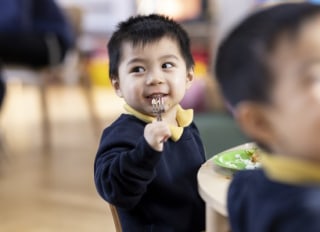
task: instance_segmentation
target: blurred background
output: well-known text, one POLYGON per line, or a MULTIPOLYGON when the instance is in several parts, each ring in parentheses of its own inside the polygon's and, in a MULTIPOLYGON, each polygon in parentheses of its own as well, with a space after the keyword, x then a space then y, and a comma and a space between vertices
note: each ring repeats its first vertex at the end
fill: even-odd
POLYGON ((7 92, 0 115, 0 232, 40 232, 67 231, 88 232, 101 231, 110 232, 115 231, 108 205, 97 195, 93 181, 93 163, 102 130, 112 122, 123 110, 123 102, 114 93, 110 85, 108 75, 108 60, 106 45, 111 34, 118 22, 136 14, 160 13, 168 15, 179 21, 190 35, 193 53, 196 63, 195 69, 196 79, 193 86, 188 92, 182 104, 186 108, 191 107, 195 109, 195 118, 205 145, 207 158, 227 148, 247 141, 225 108, 212 72, 215 56, 216 47, 229 29, 250 12, 260 7, 286 1, 236 0, 109 0, 56 0, 72 26, 76 42, 74 47, 68 51, 63 61, 58 65, 52 65, 36 70, 28 67, 3 65, 2 69, 7 88, 7 92))

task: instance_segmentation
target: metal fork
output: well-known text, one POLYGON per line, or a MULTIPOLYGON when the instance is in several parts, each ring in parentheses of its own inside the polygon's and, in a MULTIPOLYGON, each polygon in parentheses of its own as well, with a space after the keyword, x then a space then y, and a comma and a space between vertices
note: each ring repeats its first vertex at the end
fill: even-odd
POLYGON ((163 99, 161 95, 158 95, 154 96, 151 102, 152 104, 152 111, 156 116, 157 121, 162 121, 162 115, 161 115, 164 111, 165 113, 164 107, 164 103, 163 99))

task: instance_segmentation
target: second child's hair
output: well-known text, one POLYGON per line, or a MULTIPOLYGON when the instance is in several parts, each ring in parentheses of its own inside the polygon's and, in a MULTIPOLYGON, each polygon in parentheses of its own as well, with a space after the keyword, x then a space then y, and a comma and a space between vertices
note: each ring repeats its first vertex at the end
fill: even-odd
POLYGON ((107 46, 108 50, 109 58, 109 73, 110 79, 118 78, 118 69, 121 57, 121 52, 122 46, 124 42, 131 42, 133 46, 140 45, 144 46, 145 45, 157 41, 166 36, 175 40, 179 47, 182 56, 186 63, 187 69, 191 69, 194 65, 194 61, 191 53, 189 37, 185 30, 176 22, 168 17, 155 14, 143 16, 140 15, 131 17, 126 21, 122 22, 118 25, 118 29, 114 32, 109 41, 107 46))
POLYGON ((253 14, 247 18, 234 29, 226 38, 219 47, 215 65, 215 73, 223 94, 230 107, 235 107, 240 101, 251 101, 265 103, 270 103, 270 91, 273 86, 274 77, 272 75, 272 71, 268 65, 269 59, 280 38, 285 35, 294 41, 302 24, 313 17, 320 14, 320 6, 308 3, 285 3, 261 10, 253 14))

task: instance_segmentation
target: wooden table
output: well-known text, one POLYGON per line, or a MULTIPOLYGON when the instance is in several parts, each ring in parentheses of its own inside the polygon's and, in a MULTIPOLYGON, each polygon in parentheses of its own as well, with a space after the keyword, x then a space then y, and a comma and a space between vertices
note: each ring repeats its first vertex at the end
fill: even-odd
MULTIPOLYGON (((198 183, 198 190, 200 195, 205 202, 206 206, 206 232, 226 232, 230 230, 227 218, 227 193, 230 182, 233 174, 231 170, 225 169, 215 165, 211 159, 208 159, 200 168, 197 175, 198 183)), ((234 147, 227 150, 242 149, 250 149, 255 145, 252 143, 247 143, 239 146, 234 147)))

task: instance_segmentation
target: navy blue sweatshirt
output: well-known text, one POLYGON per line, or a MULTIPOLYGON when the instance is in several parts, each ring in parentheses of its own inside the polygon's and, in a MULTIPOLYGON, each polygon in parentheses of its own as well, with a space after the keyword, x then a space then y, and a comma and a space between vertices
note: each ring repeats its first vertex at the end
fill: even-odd
POLYGON ((194 123, 185 128, 180 139, 175 142, 170 139, 165 143, 163 152, 158 152, 151 148, 143 137, 144 128, 146 123, 131 115, 123 114, 117 120, 104 130, 95 161, 94 177, 98 192, 106 201, 116 206, 120 219, 123 231, 138 232, 147 231, 180 232, 196 232, 204 230, 205 218, 204 203, 198 194, 196 177, 198 169, 205 160, 204 149, 197 129, 194 123))
POLYGON ((320 185, 297 185, 287 184, 280 182, 273 181, 267 178, 263 170, 254 170, 250 171, 241 171, 236 173, 229 188, 228 201, 228 211, 232 232, 320 232, 320 185))

